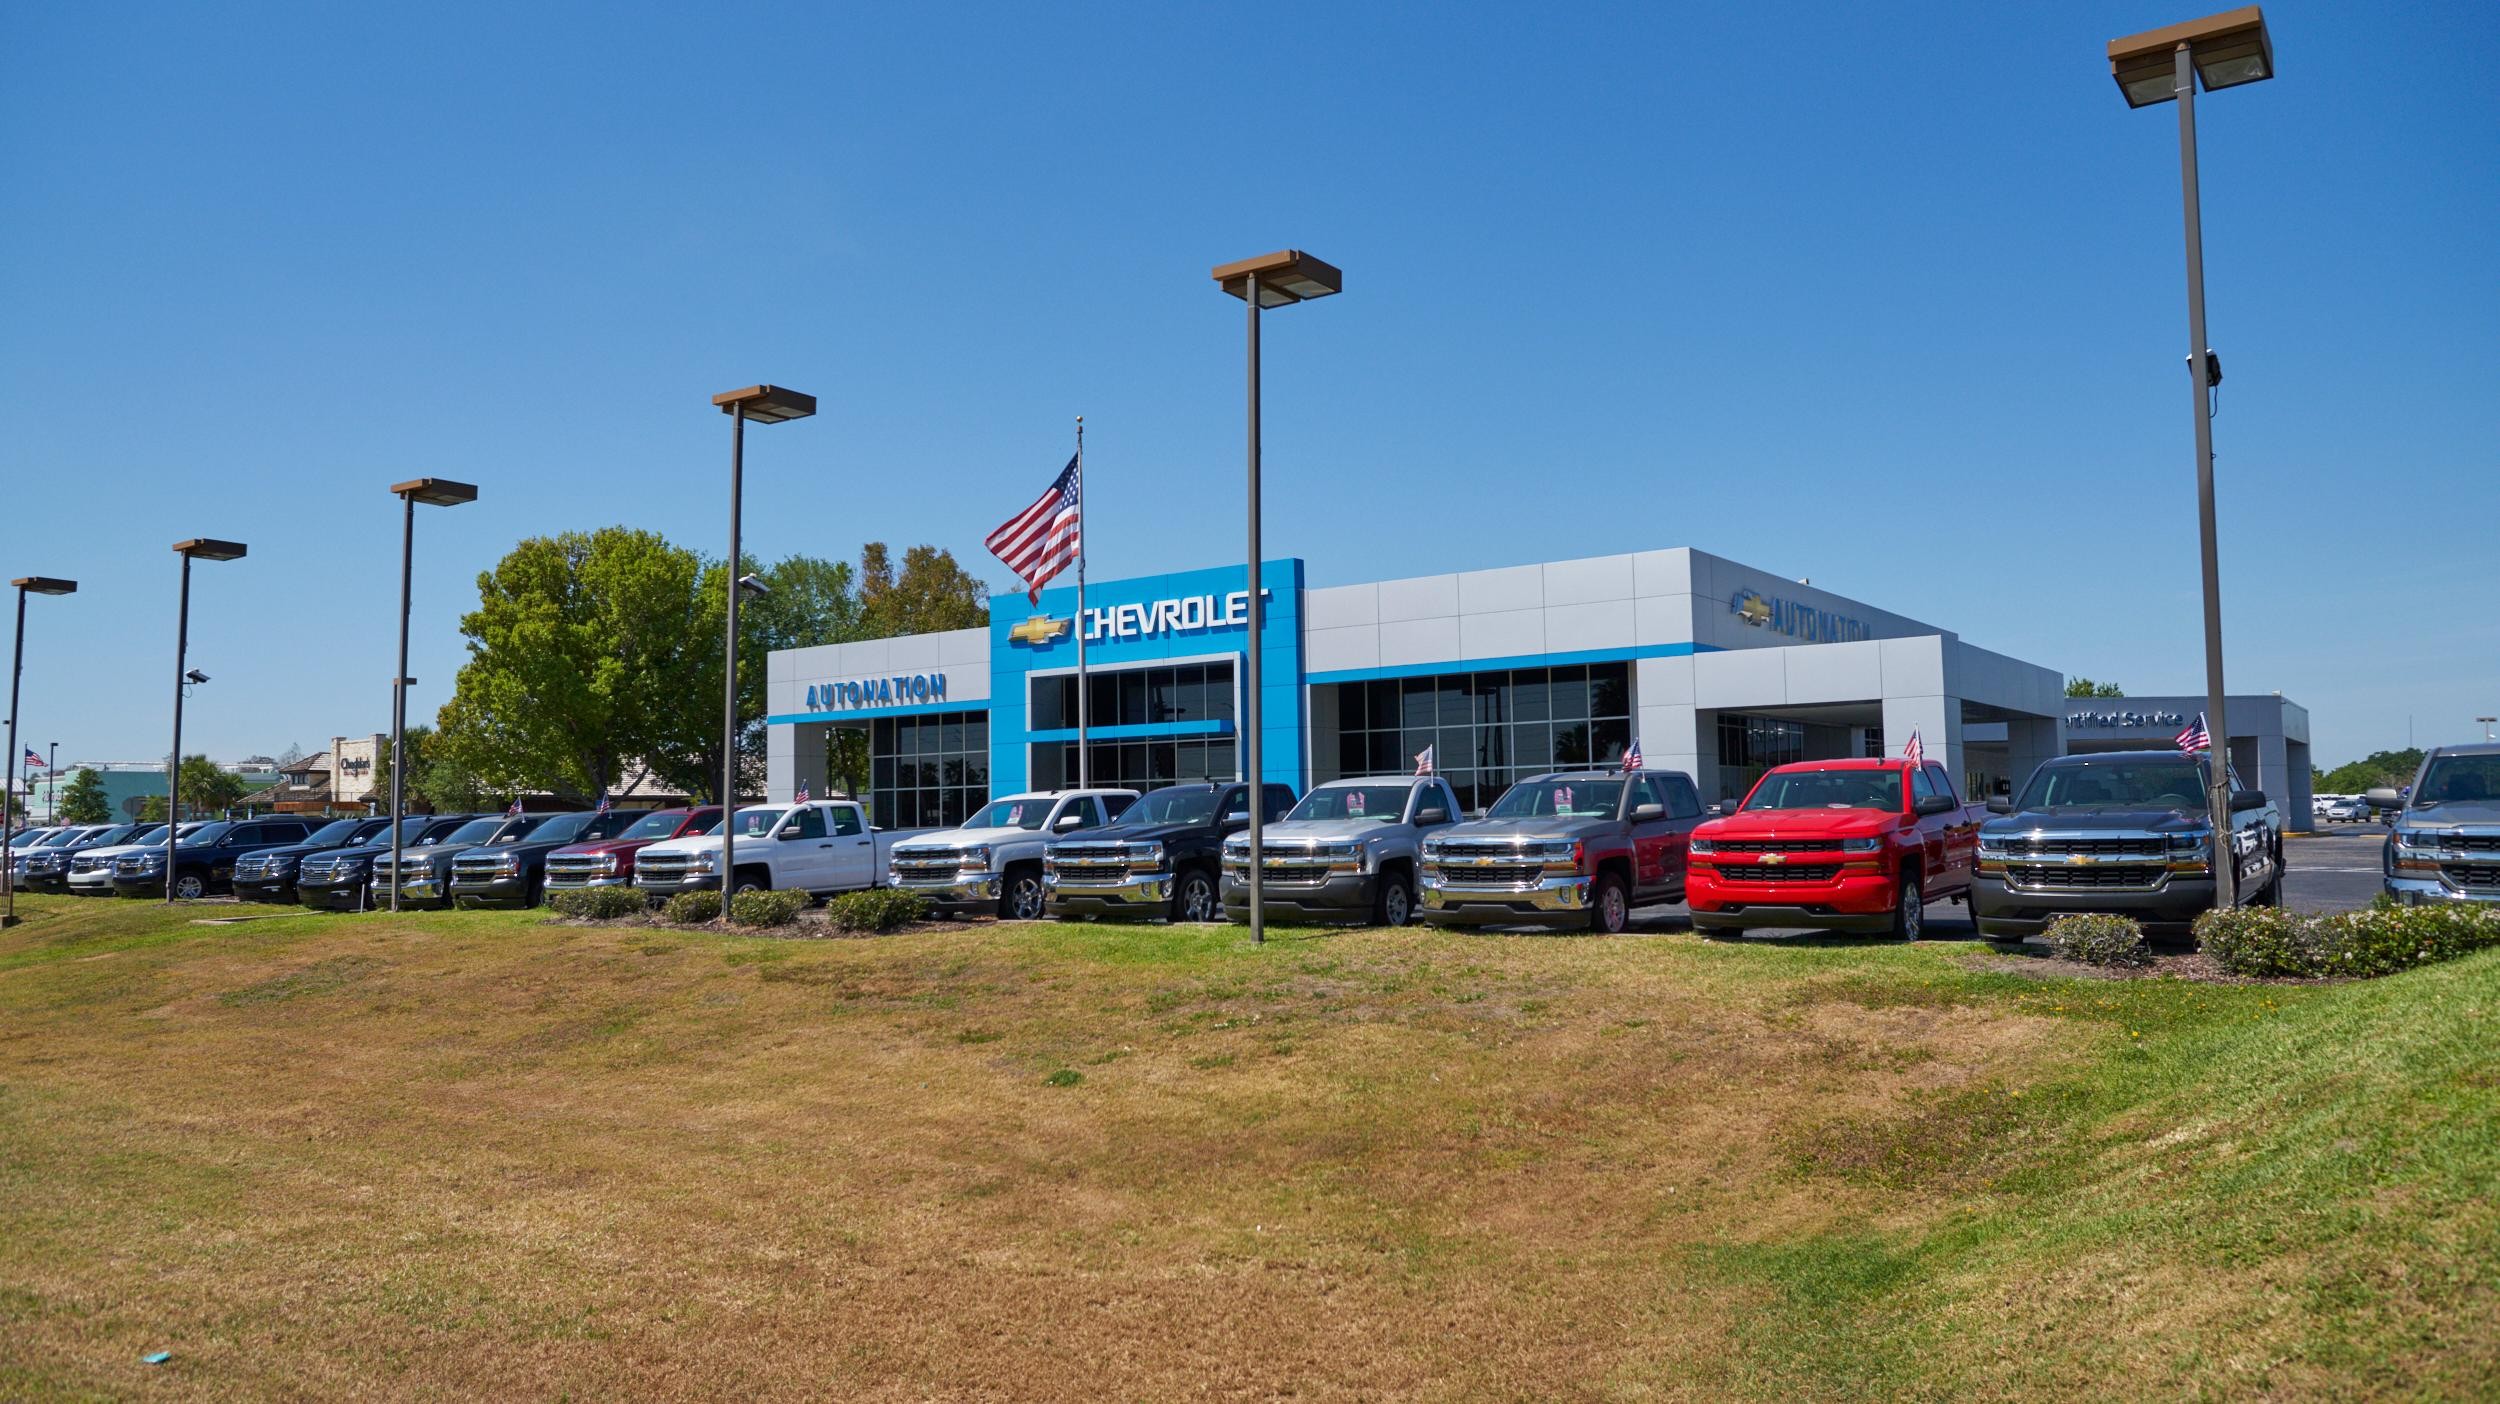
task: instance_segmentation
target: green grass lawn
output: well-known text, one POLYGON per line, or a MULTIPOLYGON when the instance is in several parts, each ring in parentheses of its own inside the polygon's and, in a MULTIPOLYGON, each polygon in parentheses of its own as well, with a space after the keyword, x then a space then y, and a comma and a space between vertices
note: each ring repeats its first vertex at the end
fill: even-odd
POLYGON ((545 924, 532 914, 295 915, 38 897, 0 941, 0 1398, 333 1395, 1093 1399, 1332 1398, 2489 1397, 2500 1370, 2499 953, 2362 985, 2258 986, 2046 978, 1976 944, 1707 942, 1682 933, 1615 939, 1405 931, 1289 931, 1256 948, 1239 929, 980 925, 836 942, 545 924))

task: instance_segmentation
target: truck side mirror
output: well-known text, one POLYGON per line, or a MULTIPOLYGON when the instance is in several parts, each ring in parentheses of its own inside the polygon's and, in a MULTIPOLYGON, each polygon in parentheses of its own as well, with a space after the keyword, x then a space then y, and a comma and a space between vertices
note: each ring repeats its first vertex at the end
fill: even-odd
POLYGON ((1436 805, 1419 810, 1415 821, 1418 826, 1446 824, 1451 821, 1447 808, 1436 805))
POLYGON ((2011 796, 1995 795, 1988 798, 1985 803, 1987 811, 1992 814, 2005 815, 2014 813, 2014 806, 2011 796))
POLYGON ((1064 832, 1074 830, 1084 826, 1086 815, 1080 810, 1070 810, 1059 817, 1053 824, 1054 831, 1064 832))
POLYGON ((1665 813, 1663 805, 1653 801, 1641 803, 1632 808, 1629 818, 1634 821, 1645 821, 1663 818, 1665 813))
POLYGON ((2265 807, 2269 802, 2263 790, 2239 790, 2232 794, 2230 805, 2232 812, 2244 812, 2265 807))
POLYGON ((2366 804, 2375 809, 2401 809, 2404 803, 2403 798, 2397 789, 2386 787, 2368 789, 2363 798, 2366 804))
POLYGON ((1951 797, 1940 795, 1918 796, 1914 801, 1914 811, 1921 816, 1953 812, 1958 806, 1951 797))
POLYGON ((1722 816, 1733 816, 1740 812, 1741 802, 1732 798, 1721 801, 1716 807, 1716 812, 1722 816))

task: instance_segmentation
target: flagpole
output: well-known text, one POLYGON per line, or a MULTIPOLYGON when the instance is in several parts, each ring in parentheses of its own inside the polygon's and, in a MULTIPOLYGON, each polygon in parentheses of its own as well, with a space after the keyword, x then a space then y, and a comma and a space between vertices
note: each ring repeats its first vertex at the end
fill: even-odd
POLYGON ((1076 635, 1078 692, 1077 703, 1078 758, 1077 788, 1090 788, 1090 764, 1088 734, 1089 683, 1086 652, 1086 551, 1085 517, 1087 493, 1084 466, 1084 421, 1081 415, 1076 418, 1077 493, 1079 510, 1078 534, 1076 635))

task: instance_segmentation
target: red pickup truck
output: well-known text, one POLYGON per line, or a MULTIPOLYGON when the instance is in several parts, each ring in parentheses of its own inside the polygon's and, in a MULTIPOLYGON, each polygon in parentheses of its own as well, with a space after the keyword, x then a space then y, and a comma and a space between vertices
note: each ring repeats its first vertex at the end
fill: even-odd
POLYGON ((1916 941, 1923 930, 1923 908, 1931 900, 1968 899, 1984 807, 1962 803, 1942 765, 1894 759, 1821 760, 1781 766, 1766 773, 1741 804, 1733 803, 1692 833, 1688 904, 1694 926, 1703 931, 1779 927, 1878 932, 1916 941))

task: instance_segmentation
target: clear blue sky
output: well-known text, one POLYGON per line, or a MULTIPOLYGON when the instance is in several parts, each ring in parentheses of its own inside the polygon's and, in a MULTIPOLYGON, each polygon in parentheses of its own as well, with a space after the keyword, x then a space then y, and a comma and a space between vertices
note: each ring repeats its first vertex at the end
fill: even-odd
MULTIPOLYGON (((2145 693, 2202 689, 2174 109, 2126 110, 2101 45, 2216 2, 2118 4, 1766 7, 1165 6, 142 6, 111 15, 19 4, 0 23, 0 439, 8 570, 79 577, 80 596, 33 602, 24 739, 83 758, 163 752, 178 537, 245 538, 253 555, 197 575, 189 742, 226 758, 387 726, 398 521, 388 482, 427 473, 479 481, 480 505, 420 517, 414 716, 448 696, 474 576, 522 535, 624 522, 720 551, 727 430, 708 394, 763 378, 819 394, 825 414, 750 438, 748 545, 764 557, 934 541, 998 580, 980 539, 1066 459, 1073 415, 1088 417, 1094 570, 1107 577, 1216 563, 1240 549, 1241 316, 1205 277, 1210 264, 1292 244, 1346 268, 1344 296, 1267 320, 1268 545, 1325 584, 1676 545, 1712 550, 1955 629, 1975 643, 2145 693)), ((2228 367, 2218 428, 2231 685, 2308 703, 2324 764, 2406 741, 2460 740, 2500 704, 2496 444, 2500 444, 2500 9, 2453 4, 2270 6, 2281 78, 2201 103, 2212 335, 2228 367)))

